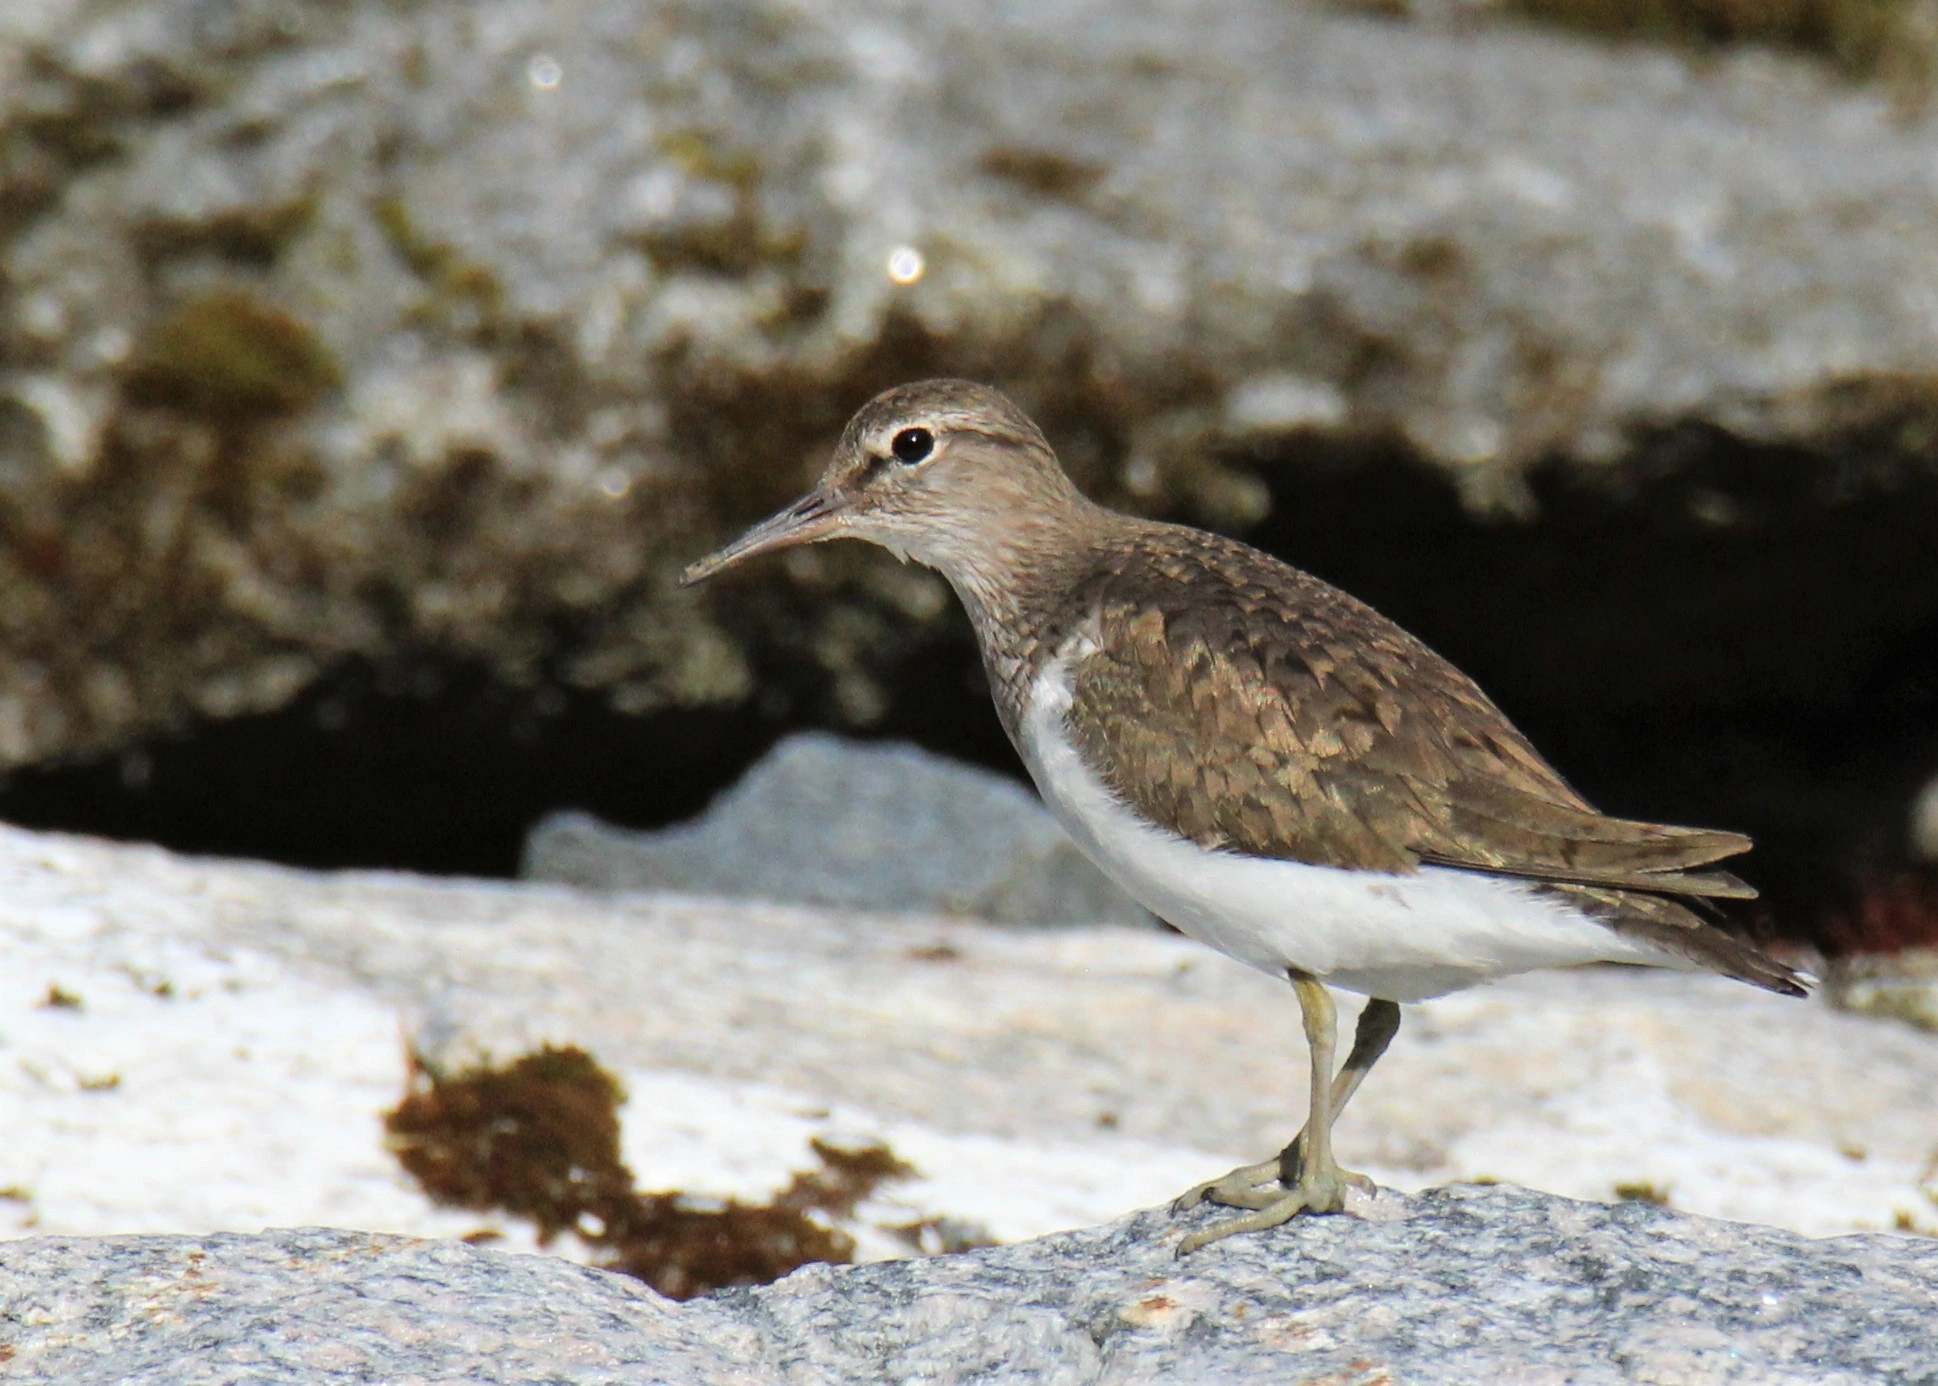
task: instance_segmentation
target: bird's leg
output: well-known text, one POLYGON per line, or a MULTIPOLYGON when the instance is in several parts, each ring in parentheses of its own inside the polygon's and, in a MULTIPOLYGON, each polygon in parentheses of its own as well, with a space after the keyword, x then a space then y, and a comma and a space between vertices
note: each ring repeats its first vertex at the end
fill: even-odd
MULTIPOLYGON (((1177 1200, 1174 1208, 1181 1212, 1205 1200, 1229 1207, 1262 1208, 1274 1202, 1297 1181, 1303 1162, 1301 1151, 1307 1128, 1303 1128, 1281 1153, 1267 1160, 1241 1167, 1217 1179, 1196 1186, 1177 1200)), ((1359 1015, 1354 1044, 1342 1070, 1331 1082, 1330 1109, 1335 1120, 1398 1031, 1401 1014, 1397 1003, 1373 997, 1359 1015)))
MULTIPOLYGON (((1372 997, 1361 1011, 1357 1023, 1354 1043, 1344 1066, 1333 1082, 1331 1093, 1331 1118, 1336 1120, 1373 1066, 1381 1058, 1400 1028, 1401 1012, 1397 1002, 1372 997)), ((1307 1124, 1280 1154, 1277 1161, 1279 1180, 1284 1187, 1291 1189, 1298 1181, 1305 1162, 1304 1151, 1311 1126, 1309 1117, 1307 1124)), ((1355 1174, 1348 1179, 1370 1194, 1374 1191, 1371 1179, 1355 1174)))
POLYGON ((1396 1034, 1401 1016, 1396 1002, 1371 998, 1359 1017, 1354 1044, 1344 1067, 1336 1076, 1332 1072, 1337 1013, 1329 993, 1316 978, 1296 972, 1290 976, 1300 1001, 1311 1059, 1311 1096, 1307 1124, 1276 1158, 1241 1168, 1186 1193, 1175 1206, 1180 1210, 1208 1201, 1254 1211, 1185 1237, 1178 1250, 1181 1255, 1226 1236, 1278 1226, 1302 1211, 1331 1212, 1343 1210, 1346 1185, 1373 1191, 1370 1179, 1338 1167, 1331 1150, 1331 1125, 1396 1034))

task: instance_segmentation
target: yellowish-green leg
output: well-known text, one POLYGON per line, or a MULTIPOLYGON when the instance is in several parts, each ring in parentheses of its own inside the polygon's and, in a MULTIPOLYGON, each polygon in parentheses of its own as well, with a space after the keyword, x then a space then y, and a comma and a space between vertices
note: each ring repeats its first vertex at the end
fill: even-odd
MULTIPOLYGON (((1176 1200, 1175 1208, 1180 1212, 1207 1201, 1230 1207, 1261 1208, 1279 1199, 1284 1188, 1296 1183, 1303 1161, 1301 1150, 1307 1131, 1305 1127, 1276 1157, 1234 1170, 1218 1179, 1198 1185, 1176 1200)), ((1335 1120, 1399 1030, 1400 1008, 1391 1001, 1372 999, 1360 1013, 1353 1047, 1341 1072, 1331 1081, 1330 1100, 1332 1116, 1335 1120)))
POLYGON ((1292 972, 1291 979, 1300 1003, 1311 1059, 1311 1094, 1307 1124, 1275 1159, 1240 1168, 1187 1192, 1175 1205, 1180 1211, 1205 1201, 1252 1211, 1187 1236, 1177 1249, 1180 1256, 1226 1236, 1276 1227, 1301 1212, 1343 1211, 1345 1187, 1356 1186, 1372 1192, 1372 1182, 1364 1176, 1342 1169, 1332 1156, 1331 1125, 1396 1034, 1401 1019, 1398 1004, 1374 997, 1359 1016, 1353 1047, 1341 1072, 1332 1073, 1336 1034, 1336 1008, 1327 990, 1316 978, 1292 972))

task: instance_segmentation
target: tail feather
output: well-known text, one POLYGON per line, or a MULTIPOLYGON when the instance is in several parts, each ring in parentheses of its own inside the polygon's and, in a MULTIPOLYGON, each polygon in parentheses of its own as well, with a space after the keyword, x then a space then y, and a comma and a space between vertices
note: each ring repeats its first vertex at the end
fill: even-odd
POLYGON ((1664 896, 1570 885, 1554 886, 1621 936, 1637 940, 1707 970, 1781 994, 1800 997, 1808 995, 1808 978, 1731 932, 1704 919, 1683 904, 1664 896))

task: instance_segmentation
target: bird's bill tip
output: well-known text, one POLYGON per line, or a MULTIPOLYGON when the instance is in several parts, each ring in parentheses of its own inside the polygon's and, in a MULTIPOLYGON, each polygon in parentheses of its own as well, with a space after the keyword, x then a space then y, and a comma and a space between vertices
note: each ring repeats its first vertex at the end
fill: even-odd
POLYGON ((726 546, 686 567, 680 577, 681 586, 692 586, 705 581, 726 569, 754 556, 816 541, 833 532, 837 507, 832 498, 817 489, 789 507, 757 525, 726 546))

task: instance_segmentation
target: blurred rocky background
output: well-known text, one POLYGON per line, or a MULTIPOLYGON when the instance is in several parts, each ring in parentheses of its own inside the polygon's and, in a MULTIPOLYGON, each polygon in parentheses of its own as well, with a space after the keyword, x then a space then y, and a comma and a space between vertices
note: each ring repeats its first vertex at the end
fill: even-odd
POLYGON ((851 409, 882 386, 929 373, 969 374, 1008 389, 1040 419, 1083 487, 1112 503, 1236 532, 1367 597, 1473 672, 1584 790, 1610 810, 1750 829, 1771 930, 1833 949, 1938 940, 1929 783, 1938 775, 1938 125, 1929 96, 1938 23, 1926 0, 1365 0, 1087 0, 969 6, 743 0, 7 0, 0 15, 0 817, 292 862, 510 874, 529 826, 558 807, 651 827, 694 813, 785 732, 810 727, 905 739, 1014 775, 960 614, 935 578, 854 546, 795 554, 698 596, 674 585, 680 565, 800 491, 851 409))

